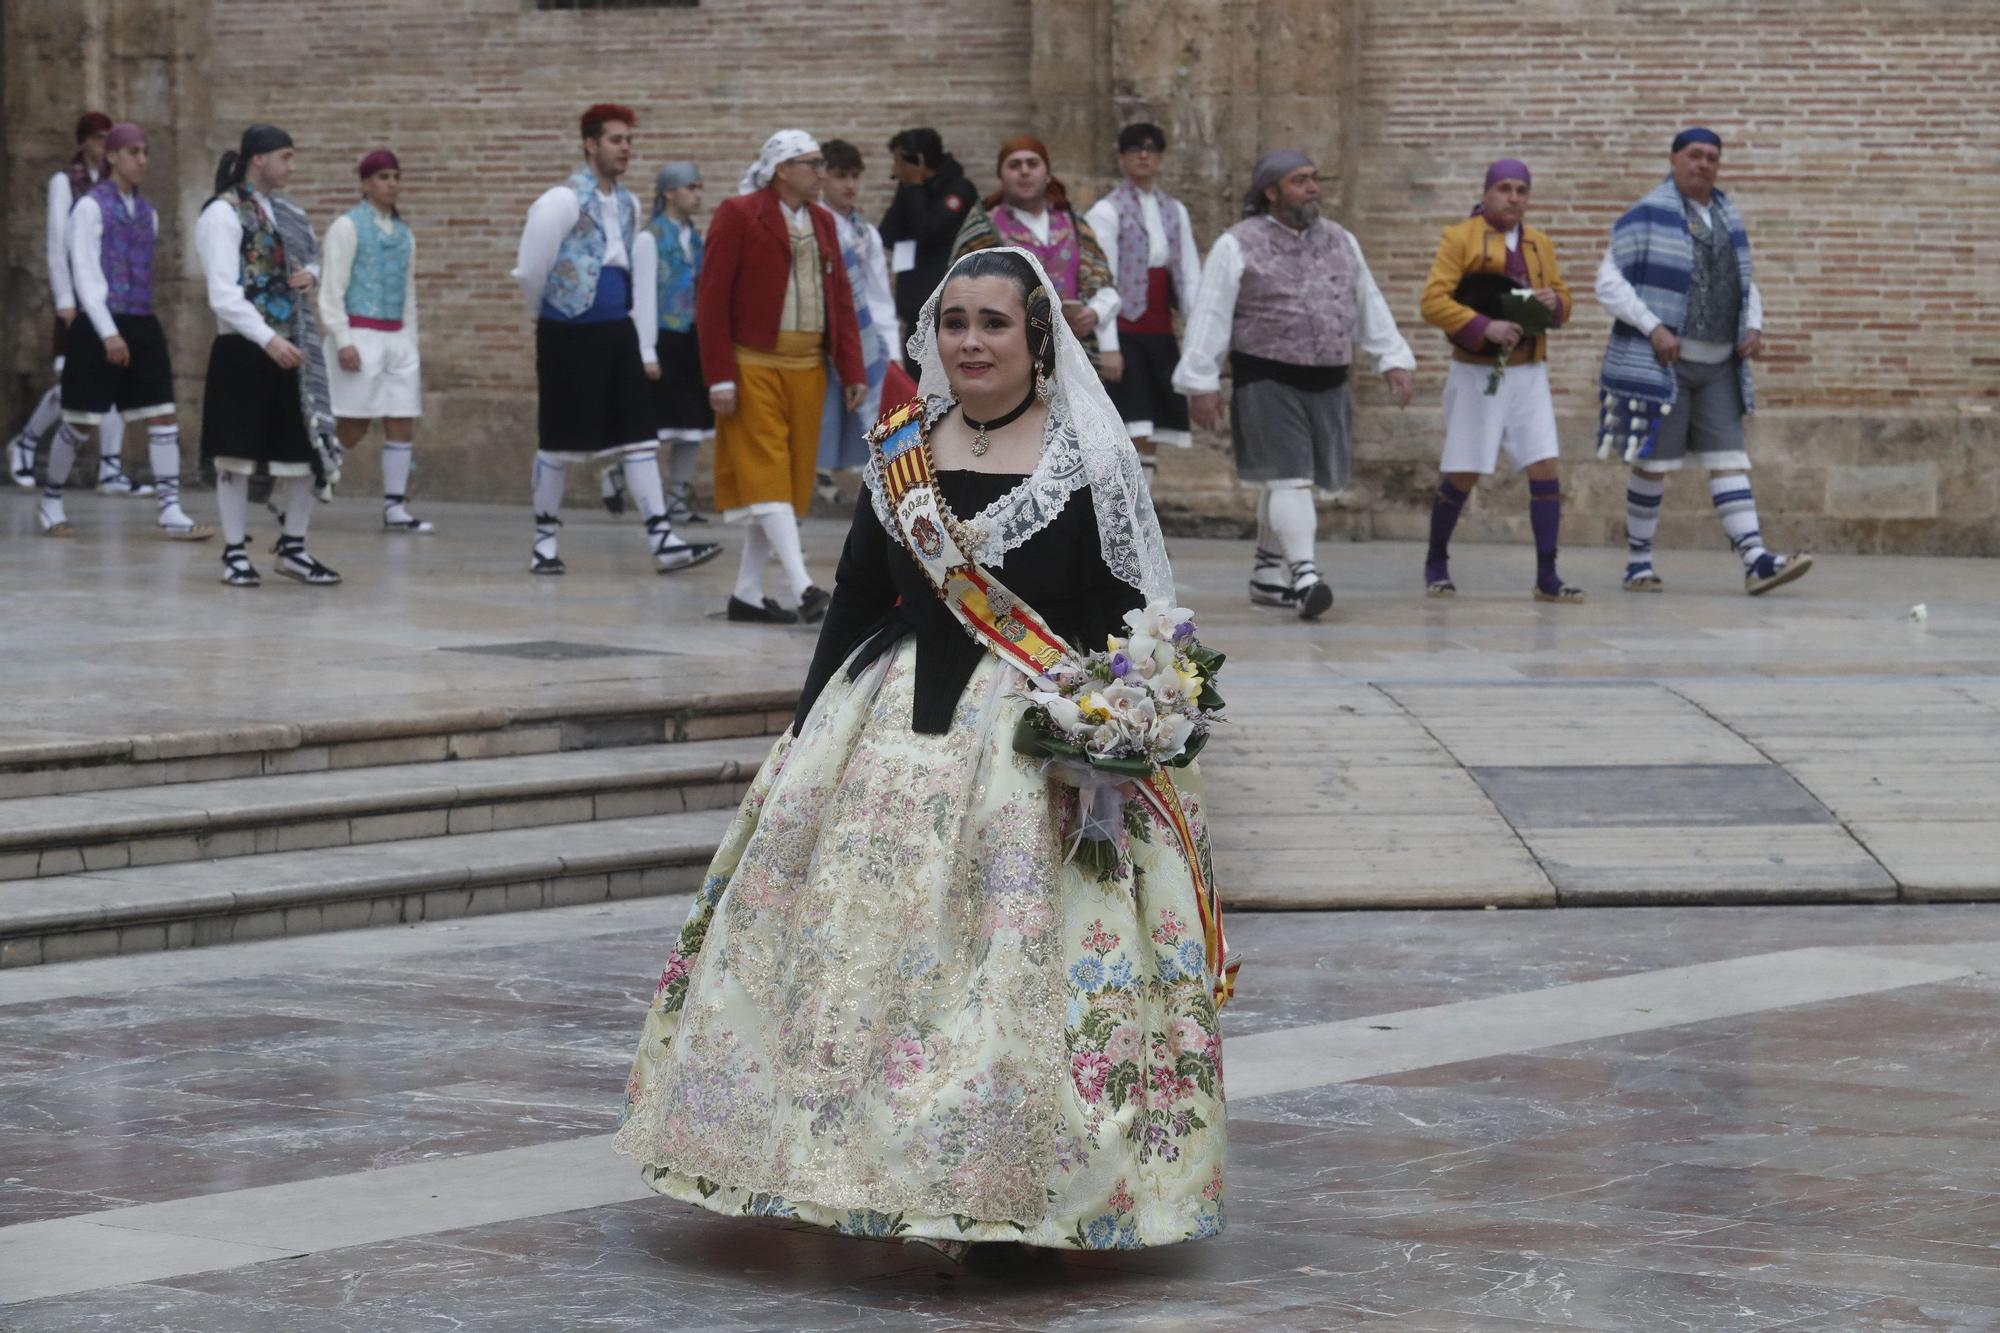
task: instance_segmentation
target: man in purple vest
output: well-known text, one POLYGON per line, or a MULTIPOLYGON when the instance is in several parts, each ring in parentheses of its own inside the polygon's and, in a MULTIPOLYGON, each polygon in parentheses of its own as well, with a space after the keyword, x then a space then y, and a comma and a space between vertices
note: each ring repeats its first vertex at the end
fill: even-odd
POLYGON ((1226 353, 1233 380, 1230 420, 1238 479, 1260 490, 1257 550, 1249 587, 1252 603, 1295 610, 1302 619, 1316 619, 1332 607, 1333 593, 1316 570, 1314 489, 1334 494, 1348 487, 1352 468, 1352 402, 1349 371, 1356 349, 1370 357, 1402 407, 1409 403, 1415 356, 1399 332, 1353 235, 1319 214, 1320 187, 1315 166, 1304 154, 1287 150, 1266 154, 1256 165, 1240 221, 1219 237, 1208 256, 1172 387, 1189 396, 1192 420, 1207 429, 1224 420, 1219 378, 1226 353))
MULTIPOLYGON (((75 204, 105 177, 105 143, 114 122, 102 112, 90 111, 80 117, 75 128, 76 153, 48 182, 44 253, 46 258, 52 303, 55 307, 53 353, 57 381, 36 405, 27 424, 9 445, 9 467, 16 485, 23 489, 35 488, 36 453, 42 441, 51 435, 61 423, 60 380, 64 369, 67 333, 78 312, 69 261, 68 230, 75 204)), ((99 426, 98 491, 106 495, 152 495, 153 486, 127 478, 122 467, 124 424, 116 410, 105 414, 99 426)))
POLYGON ((194 522, 179 505, 180 452, 171 363, 163 328, 153 311, 155 250, 159 216, 138 191, 148 169, 145 133, 135 124, 119 123, 106 134, 105 173, 75 204, 68 226, 68 264, 80 315, 67 326, 61 393, 62 425, 51 446, 46 482, 37 515, 43 533, 56 538, 74 535, 62 504, 64 485, 87 428, 98 428, 113 411, 127 421, 146 421, 161 538, 204 541, 214 530, 194 522))

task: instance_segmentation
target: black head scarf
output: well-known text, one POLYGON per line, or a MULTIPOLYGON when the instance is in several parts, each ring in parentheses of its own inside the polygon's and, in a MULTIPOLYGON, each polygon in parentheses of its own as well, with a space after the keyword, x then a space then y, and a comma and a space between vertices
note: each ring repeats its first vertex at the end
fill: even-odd
POLYGON ((294 141, 284 130, 269 124, 257 123, 245 128, 238 149, 225 152, 220 159, 215 177, 215 196, 220 197, 233 191, 245 180, 250 161, 256 156, 292 147, 294 141))

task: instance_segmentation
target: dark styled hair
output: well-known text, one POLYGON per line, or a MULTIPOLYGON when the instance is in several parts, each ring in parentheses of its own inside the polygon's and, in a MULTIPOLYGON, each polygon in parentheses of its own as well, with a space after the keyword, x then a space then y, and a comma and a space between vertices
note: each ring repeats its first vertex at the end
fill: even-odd
MULTIPOLYGON (((999 277, 1011 280, 1017 287, 1026 317, 1029 350, 1035 366, 1046 376, 1054 373, 1056 344, 1053 321, 1058 315, 1051 307, 1047 289, 1038 279, 1031 264, 1019 254, 991 249, 980 249, 967 254, 952 267, 945 279, 999 277)), ((944 305, 940 300, 936 318, 940 323, 944 305)))
POLYGON ((941 137, 936 129, 928 127, 916 127, 900 131, 888 143, 890 151, 908 159, 919 161, 928 166, 937 167, 944 159, 945 155, 941 137))
POLYGON ((586 139, 596 140, 602 137, 606 123, 615 121, 624 123, 631 127, 637 127, 636 113, 630 108, 618 104, 600 103, 593 105, 584 111, 580 119, 581 136, 586 139))
POLYGON ((831 139, 820 145, 826 172, 859 173, 865 168, 861 152, 853 143, 840 139, 831 139))
POLYGON ((1147 122, 1137 122, 1121 128, 1117 140, 1117 147, 1120 154, 1138 148, 1151 147, 1163 152, 1167 145, 1166 135, 1157 125, 1147 122))

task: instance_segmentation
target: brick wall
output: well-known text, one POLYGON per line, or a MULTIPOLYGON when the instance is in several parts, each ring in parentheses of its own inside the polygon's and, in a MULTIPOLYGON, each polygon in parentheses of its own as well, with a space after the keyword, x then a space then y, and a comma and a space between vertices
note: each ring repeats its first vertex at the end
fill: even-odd
POLYGON ((404 211, 418 235, 427 401, 423 438, 444 446, 430 454, 426 490, 511 499, 525 484, 531 441, 533 376, 530 325, 508 274, 528 204, 578 165, 576 117, 593 100, 628 103, 640 117, 631 187, 646 201, 653 171, 668 158, 690 158, 703 166, 710 208, 729 193, 770 132, 793 124, 859 144, 869 164, 862 206, 877 217, 891 196, 885 142, 898 128, 934 123, 970 169, 989 161, 1000 137, 1029 121, 1026 0, 949 0, 925 5, 867 0, 831 7, 802 0, 708 0, 697 9, 539 13, 523 0, 314 0, 214 0, 216 153, 248 119, 277 118, 302 146, 294 193, 321 220, 352 204, 352 165, 369 147, 390 143, 405 166, 404 211), (289 82, 280 113, 258 87, 259 77, 297 48, 310 49, 318 76, 289 82))
MULTIPOLYGON (((1439 231, 1476 203, 1483 168, 1494 156, 1522 156, 1536 173, 1530 220, 1551 232, 1569 284, 1584 295, 1581 320, 1552 346, 1558 406, 1589 395, 1607 321, 1587 295, 1612 219, 1664 175, 1670 137, 1687 122, 1712 125, 1726 141, 1721 184, 1739 204, 1750 230, 1772 347, 1757 376, 1760 408, 1952 409, 1962 400, 2000 398, 2000 350, 1971 332, 2000 320, 2000 101, 1991 72, 2000 66, 2000 6, 1978 0, 1824 5, 1757 3, 1493 3, 1489 0, 1437 0, 1420 7, 1370 0, 1361 21, 1359 178, 1352 218, 1399 318, 1417 326, 1417 297, 1439 231)), ((1425 327, 1426 389, 1438 384, 1440 339, 1425 327)))
MULTIPOLYGON (((15 181, 40 181, 57 164, 74 111, 38 73, 74 48, 107 98, 179 116, 180 164, 156 162, 155 197, 178 204, 168 218, 173 299, 190 308, 169 319, 192 418, 209 328, 184 240, 214 159, 249 119, 278 119, 302 146, 295 192, 324 223, 352 199, 351 165, 366 148, 390 142, 406 164, 405 210, 417 231, 428 395, 420 491, 474 498, 517 496, 533 445, 529 326, 507 274, 526 205, 574 165, 576 112, 597 98, 630 102, 641 114, 635 188, 668 156, 700 161, 714 199, 726 193, 770 129, 793 123, 858 142, 871 160, 864 207, 877 215, 889 196, 883 142, 896 127, 932 122, 983 186, 998 139, 1029 126, 1056 141, 1059 171, 1083 199, 1109 185, 1115 159, 1108 141, 1092 162, 1062 131, 1145 115, 1186 132, 1169 183, 1193 202, 1205 245, 1239 189, 1249 161, 1221 163, 1215 145, 1250 137, 1337 137, 1317 149, 1339 164, 1345 213, 1421 360, 1417 404, 1400 413, 1362 386, 1362 469, 1383 499, 1363 527, 1384 535, 1415 531, 1436 457, 1442 341, 1417 319, 1418 294, 1438 231, 1470 208, 1486 160, 1517 153, 1537 171, 1532 219, 1552 233, 1579 301, 1579 319, 1556 342, 1552 369, 1570 457, 1571 541, 1616 537, 1622 489, 1614 468, 1586 464, 1594 371, 1607 321, 1586 294, 1610 221, 1663 172, 1666 140, 1686 120, 1710 122, 1728 141, 1723 177, 1750 222, 1771 333, 1753 428, 1767 521, 1826 547, 2000 551, 1992 407, 2000 400, 2000 103, 2000 7, 1989 0, 1902 0, 1834 6, 1562 0, 1348 0, 1332 23, 1315 0, 848 0, 707 0, 695 10, 538 13, 524 0, 146 0, 175 22, 87 24, 61 0, 10 0, 4 10, 8 157, 15 181), (120 73, 140 47, 161 49, 142 75, 120 73)), ((14 421, 43 381, 39 210, 18 193, 7 227, 6 318, 13 337, 0 402, 14 421)), ((1245 510, 1217 439, 1165 460, 1163 508, 1189 522, 1235 522, 1245 510)), ((1525 533, 1524 509, 1502 485, 1469 516, 1474 533, 1525 533)), ((1681 485, 1669 505, 1694 531, 1699 501, 1681 485)), ((372 448, 357 460, 353 490, 372 483, 372 448)))

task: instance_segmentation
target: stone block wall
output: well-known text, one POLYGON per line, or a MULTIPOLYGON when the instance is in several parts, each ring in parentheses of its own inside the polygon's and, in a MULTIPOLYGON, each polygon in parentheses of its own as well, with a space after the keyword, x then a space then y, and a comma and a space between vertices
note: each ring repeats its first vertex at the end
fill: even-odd
MULTIPOLYGON (((1251 158, 1288 142, 1316 153, 1329 179, 1329 211, 1353 229, 1421 362, 1414 405, 1398 412, 1368 376, 1358 385, 1360 469, 1372 507, 1328 523, 1361 536, 1417 533, 1435 464, 1443 341, 1417 319, 1418 296, 1438 231, 1468 211, 1489 158, 1523 155, 1537 172, 1532 216, 1556 242, 1580 313, 1555 341, 1552 370, 1569 462, 1567 544, 1620 538, 1621 470, 1589 460, 1594 371, 1607 322, 1587 293, 1612 218, 1660 177, 1668 138, 1687 119, 1713 124, 1727 139, 1723 176, 1750 221, 1771 340, 1752 428, 1765 526, 1779 541, 1828 549, 2000 552, 1994 410, 2000 403, 2000 227, 2000 7, 1987 0, 1873 0, 1843 7, 1695 0, 1649 6, 1564 0, 1443 0, 1417 9, 1380 0, 858 0, 833 8, 800 0, 706 0, 694 9, 543 12, 520 0, 11 0, 0 11, 9 212, 0 259, 0 412, 11 429, 47 379, 39 185, 66 155, 77 99, 145 120, 156 130, 153 196, 165 212, 168 321, 191 425, 211 330, 187 241, 215 159, 250 119, 278 119, 302 147, 295 194, 325 222, 353 199, 352 164, 368 147, 391 143, 406 163, 406 211, 418 233, 427 387, 418 490, 429 495, 512 500, 525 486, 534 420, 528 320, 507 276, 525 207, 575 163, 574 117, 591 100, 629 101, 640 113, 638 188, 664 158, 693 157, 720 198, 772 128, 794 124, 856 141, 870 158, 864 206, 877 214, 890 196, 883 141, 902 125, 933 123, 983 187, 999 140, 1024 127, 1043 134, 1072 193, 1085 202, 1114 182, 1117 125, 1143 116, 1169 129, 1168 186, 1188 200, 1204 245, 1234 217, 1251 158)), ((1250 497, 1232 485, 1222 440, 1165 459, 1161 509, 1179 527, 1225 529, 1247 519, 1250 497)), ((1718 541, 1692 478, 1671 489, 1665 537, 1718 541)), ((1474 502, 1472 531, 1525 535, 1518 479, 1474 502)), ((348 489, 372 487, 374 450, 363 447, 348 489)))

